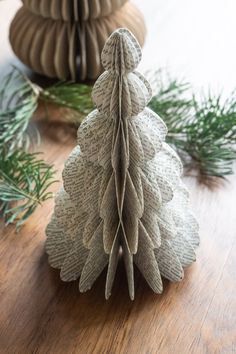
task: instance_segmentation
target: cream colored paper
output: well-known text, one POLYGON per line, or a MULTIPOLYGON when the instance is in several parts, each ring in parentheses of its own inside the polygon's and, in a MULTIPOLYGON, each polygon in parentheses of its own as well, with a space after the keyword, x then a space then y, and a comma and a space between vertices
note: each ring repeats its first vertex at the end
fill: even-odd
POLYGON ((10 41, 16 55, 27 65, 37 72, 53 78, 58 78, 62 80, 72 79, 73 80, 96 79, 102 71, 102 67, 100 58, 102 49, 106 40, 115 29, 121 27, 125 27, 131 30, 137 37, 142 46, 144 42, 145 32, 145 27, 143 18, 141 14, 134 5, 126 0, 85 0, 81 1, 77 0, 23 0, 24 5, 17 13, 10 27, 10 41))
POLYGON ((61 269, 61 278, 65 281, 79 279, 79 288, 81 292, 89 290, 101 272, 106 268, 107 274, 105 293, 106 299, 110 297, 120 251, 124 260, 127 275, 130 298, 134 299, 134 273, 133 264, 135 263, 154 292, 161 293, 163 289, 162 276, 172 281, 180 281, 184 276, 183 268, 195 261, 195 250, 199 243, 198 225, 190 210, 188 191, 181 181, 182 165, 176 153, 165 143, 166 127, 160 117, 146 107, 152 95, 150 86, 146 79, 135 70, 141 59, 141 50, 135 37, 126 29, 119 29, 113 33, 107 41, 102 53, 102 61, 105 71, 96 82, 93 89, 93 99, 97 107, 83 122, 78 131, 78 145, 72 152, 65 165, 63 173, 64 186, 56 197, 54 214, 47 228, 46 248, 51 266, 61 269))

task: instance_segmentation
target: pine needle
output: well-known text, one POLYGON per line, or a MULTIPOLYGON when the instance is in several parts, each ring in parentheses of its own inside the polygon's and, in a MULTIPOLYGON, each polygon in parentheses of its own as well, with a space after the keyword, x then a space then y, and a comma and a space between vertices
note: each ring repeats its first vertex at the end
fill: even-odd
POLYGON ((66 113, 66 120, 75 123, 81 123, 82 119, 94 109, 94 106, 91 99, 92 87, 84 84, 75 83, 71 82, 60 82, 48 88, 41 91, 40 96, 41 100, 47 103, 53 103, 58 105, 62 107, 68 108, 70 111, 66 113))
POLYGON ((192 96, 190 100, 186 98, 190 91, 190 87, 188 83, 183 82, 173 79, 163 80, 160 75, 159 85, 156 93, 148 106, 161 116, 167 125, 168 129, 167 142, 171 144, 178 152, 186 168, 190 170, 196 168, 200 175, 206 177, 223 177, 233 173, 232 165, 236 157, 235 145, 236 141, 236 94, 232 93, 230 97, 224 101, 220 95, 216 96, 209 94, 198 100, 192 96))
POLYGON ((38 105, 38 97, 39 93, 37 89, 18 69, 14 68, 10 73, 6 75, 1 84, 0 91, 0 150, 5 149, 9 154, 16 149, 21 148, 27 149, 30 143, 30 136, 28 132, 28 127, 30 120, 38 105))
POLYGON ((18 230, 34 211, 39 204, 52 197, 51 193, 46 191, 53 182, 53 168, 37 158, 37 154, 27 153, 26 151, 33 142, 39 140, 39 134, 37 128, 28 125, 38 105, 39 93, 40 89, 28 80, 18 69, 14 68, 9 74, 7 74, 1 83, 0 92, 0 214, 5 218, 6 224, 15 223, 18 230))
POLYGON ((53 168, 42 160, 38 159, 38 154, 30 154, 21 150, 17 150, 9 156, 2 152, 0 156, 0 191, 1 213, 5 219, 7 224, 12 223, 16 223, 17 230, 23 224, 41 203, 52 197, 52 193, 47 191, 50 185, 55 182, 53 176, 54 175, 53 168))
POLYGON ((187 120, 193 105, 192 99, 192 95, 188 97, 191 86, 187 81, 173 78, 170 75, 165 69, 160 69, 152 74, 150 81, 153 82, 152 86, 154 93, 153 97, 149 103, 149 107, 161 117, 165 120, 165 122, 170 130, 174 130, 178 129, 178 126, 181 126, 182 122, 187 120))
POLYGON ((193 115, 190 121, 182 127, 182 130, 185 135, 185 139, 174 139, 173 143, 177 146, 178 149, 188 153, 192 158, 193 162, 202 175, 222 177, 233 173, 232 166, 233 162, 236 158, 236 152, 235 148, 236 138, 236 101, 234 92, 225 102, 220 95, 216 96, 210 94, 210 93, 199 101, 196 101, 193 97, 193 115))

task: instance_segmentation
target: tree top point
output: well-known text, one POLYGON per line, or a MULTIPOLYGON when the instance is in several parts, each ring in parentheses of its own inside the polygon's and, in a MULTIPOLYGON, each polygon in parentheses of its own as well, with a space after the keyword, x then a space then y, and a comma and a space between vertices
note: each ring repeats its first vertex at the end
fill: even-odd
POLYGON ((102 52, 101 58, 103 66, 105 70, 115 71, 119 75, 125 74, 131 72, 135 70, 141 60, 142 54, 140 46, 138 42, 135 38, 130 31, 124 28, 120 28, 113 32, 107 41, 102 52))

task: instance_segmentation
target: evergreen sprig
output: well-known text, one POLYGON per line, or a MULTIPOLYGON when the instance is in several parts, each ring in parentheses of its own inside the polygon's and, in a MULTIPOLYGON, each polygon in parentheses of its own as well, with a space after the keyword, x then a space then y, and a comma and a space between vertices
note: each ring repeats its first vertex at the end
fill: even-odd
POLYGON ((39 95, 40 90, 37 86, 30 82, 28 78, 21 73, 18 69, 14 68, 10 73, 5 76, 0 86, 0 208, 1 214, 5 219, 7 224, 15 222, 18 229, 35 210, 38 205, 52 196, 51 192, 47 192, 48 187, 54 182, 53 175, 53 169, 43 161, 39 159, 36 154, 26 152, 31 144, 32 140, 38 139, 39 135, 36 129, 33 132, 35 133, 32 138, 32 130, 29 126, 30 121, 38 105, 39 95))
POLYGON ((37 86, 33 85, 18 69, 14 68, 10 73, 5 76, 1 84, 0 91, 0 150, 4 148, 9 154, 16 149, 21 148, 28 148, 30 143, 29 124, 30 120, 38 105, 38 101, 39 91, 37 90, 37 86))
POLYGON ((152 98, 149 103, 149 107, 160 116, 164 120, 168 127, 169 131, 175 130, 184 123, 181 122, 188 120, 190 112, 193 106, 192 95, 188 95, 191 89, 191 85, 187 81, 179 79, 173 78, 165 69, 160 69, 154 73, 149 73, 146 75, 151 75, 150 81, 152 82, 152 86, 154 93, 152 98))
POLYGON ((38 154, 33 154, 27 153, 21 150, 16 150, 9 156, 2 151, 0 155, 0 188, 1 214, 5 219, 7 224, 15 222, 18 229, 29 217, 41 203, 52 197, 52 193, 47 191, 49 187, 54 181, 54 175, 52 166, 47 165, 44 161, 38 158, 38 154))
POLYGON ((235 144, 236 142, 236 102, 234 93, 228 100, 222 101, 222 96, 213 96, 210 94, 204 97, 199 101, 193 100, 193 112, 191 118, 185 122, 186 123, 179 127, 177 132, 172 131, 171 143, 176 147, 182 156, 187 154, 193 159, 185 163, 187 167, 195 167, 199 171, 200 175, 222 177, 233 173, 232 166, 236 156, 235 144))
POLYGON ((53 103, 58 105, 70 109, 70 114, 67 114, 66 120, 72 121, 74 123, 81 123, 82 119, 94 108, 91 98, 92 88, 88 85, 70 82, 60 82, 56 84, 45 89, 40 91, 40 99, 46 103, 53 103))
POLYGON ((149 105, 153 110, 161 116, 167 125, 168 129, 167 142, 171 144, 177 151, 181 157, 184 164, 188 169, 194 168, 198 171, 200 176, 211 177, 223 177, 233 173, 232 166, 236 156, 235 144, 236 142, 236 94, 232 93, 229 98, 224 101, 221 95, 216 96, 210 93, 197 100, 191 93, 190 85, 185 82, 172 79, 167 75, 163 78, 162 73, 159 72, 157 83, 157 91, 149 105))

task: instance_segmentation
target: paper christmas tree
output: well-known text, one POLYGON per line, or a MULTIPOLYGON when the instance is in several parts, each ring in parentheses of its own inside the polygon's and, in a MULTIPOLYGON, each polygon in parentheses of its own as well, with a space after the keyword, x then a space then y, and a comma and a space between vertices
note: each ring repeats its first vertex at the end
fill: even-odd
POLYGON ((90 79, 96 79, 100 74, 102 70, 100 58, 102 50, 106 40, 113 31, 120 27, 126 27, 132 31, 137 37, 141 45, 143 45, 146 31, 143 16, 135 5, 126 0, 22 0, 23 5, 16 14, 10 26, 10 41, 14 52, 20 58, 22 62, 30 67, 38 73, 54 78, 79 80, 90 79))
POLYGON ((72 152, 65 166, 63 173, 64 187, 56 197, 54 214, 47 228, 47 237, 46 248, 51 266, 61 269, 61 279, 65 281, 79 280, 79 288, 81 292, 88 291, 104 268, 107 267, 105 295, 107 299, 110 295, 120 253, 124 260, 130 297, 134 299, 134 263, 155 293, 162 293, 162 276, 172 281, 180 281, 183 277, 183 268, 195 261, 195 249, 199 243, 198 225, 189 208, 189 195, 180 178, 182 173, 182 165, 177 155, 164 141, 167 130, 163 121, 146 106, 152 95, 149 83, 140 73, 134 71, 141 59, 141 50, 136 40, 127 29, 119 29, 108 38, 102 53, 102 61, 105 71, 98 79, 93 89, 93 99, 97 108, 83 122, 78 131, 78 145, 72 152))

